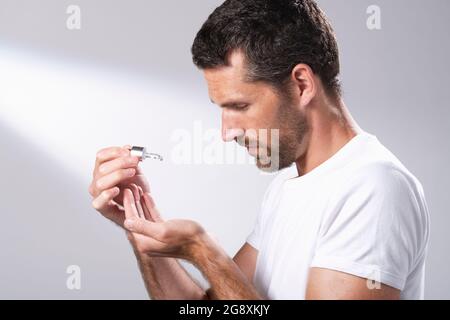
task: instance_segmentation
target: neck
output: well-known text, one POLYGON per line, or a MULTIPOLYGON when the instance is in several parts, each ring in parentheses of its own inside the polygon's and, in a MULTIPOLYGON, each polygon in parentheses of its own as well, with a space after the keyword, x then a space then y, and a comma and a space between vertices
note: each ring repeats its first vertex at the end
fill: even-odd
POLYGON ((344 102, 340 99, 337 104, 326 100, 321 103, 312 106, 307 114, 309 126, 309 132, 305 138, 302 155, 297 159, 296 164, 299 176, 303 175, 308 173, 331 157, 336 153, 353 138, 362 131, 350 114, 344 102))

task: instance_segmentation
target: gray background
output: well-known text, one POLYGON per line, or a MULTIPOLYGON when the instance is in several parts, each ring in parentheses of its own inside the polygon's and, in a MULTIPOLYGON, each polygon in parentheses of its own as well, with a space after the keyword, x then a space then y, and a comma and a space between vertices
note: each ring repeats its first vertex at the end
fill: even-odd
MULTIPOLYGON (((147 298, 133 255, 122 232, 91 209, 87 191, 96 151, 105 146, 129 143, 151 146, 154 151, 169 155, 174 144, 171 138, 173 131, 182 128, 192 131, 194 121, 201 121, 204 128, 220 128, 219 109, 210 104, 202 76, 191 63, 190 48, 194 36, 208 15, 222 1, 208 0, 184 1, 0 0, 0 215, 0 298, 115 299, 138 299, 147 298), (81 6, 82 30, 70 31, 66 29, 66 7, 72 4, 81 6), (66 268, 70 265, 80 265, 82 290, 68 290, 66 268)), ((447 141, 450 131, 449 88, 450 22, 450 2, 446 0, 419 1, 415 0, 320 0, 320 4, 332 21, 340 43, 345 102, 361 127, 379 138, 423 183, 432 219, 432 233, 427 265, 426 298, 450 299, 450 278, 447 273, 450 253, 448 202, 450 154, 447 141), (371 31, 366 28, 366 8, 372 4, 381 6, 382 30, 371 31)), ((179 217, 197 220, 216 236, 231 256, 241 246, 250 231, 264 191, 272 176, 261 175, 252 165, 174 164, 169 158, 164 163, 148 162, 143 165, 158 204, 166 218, 179 217)))

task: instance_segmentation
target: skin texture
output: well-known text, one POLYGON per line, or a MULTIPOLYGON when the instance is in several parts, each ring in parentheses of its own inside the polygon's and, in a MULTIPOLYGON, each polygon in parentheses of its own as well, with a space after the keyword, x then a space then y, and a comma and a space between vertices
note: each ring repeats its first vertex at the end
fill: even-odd
MULTIPOLYGON (((102 149, 97 155, 92 181, 89 191, 93 198, 93 207, 106 217, 124 229, 133 248, 149 295, 155 299, 263 299, 252 285, 258 251, 245 243, 232 260, 197 222, 186 220, 164 220, 159 212, 151 195, 149 185, 139 168, 137 159, 130 158, 126 146, 102 149), (210 284, 210 289, 205 292, 188 274, 179 263, 178 259, 188 260, 201 271, 210 284)), ((227 142, 235 141, 244 146, 254 146, 248 151, 256 157, 258 166, 261 170, 270 171, 283 168, 295 162, 299 175, 306 174, 328 159, 347 143, 361 130, 353 120, 341 99, 327 95, 320 80, 308 65, 300 64, 294 67, 287 86, 288 91, 281 92, 266 83, 250 83, 245 81, 245 58, 241 52, 235 51, 230 54, 228 66, 203 71, 211 100, 222 108, 222 139, 227 142), (259 134, 254 134, 260 129, 279 129, 279 142, 276 146, 266 143, 259 134), (278 168, 266 165, 268 159, 278 163, 278 168)), ((366 279, 327 269, 311 268, 306 295, 306 299, 397 299, 401 296, 399 290, 380 284, 379 289, 370 289, 366 279)))

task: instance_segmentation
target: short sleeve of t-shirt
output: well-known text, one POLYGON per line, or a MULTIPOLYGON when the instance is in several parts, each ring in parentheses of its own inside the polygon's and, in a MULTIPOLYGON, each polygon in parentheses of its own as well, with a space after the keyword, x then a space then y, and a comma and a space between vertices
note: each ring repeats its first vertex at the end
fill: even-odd
POLYGON ((377 163, 366 166, 360 170, 343 186, 339 186, 330 203, 329 210, 325 213, 311 267, 317 267, 335 270, 380 282, 403 291, 408 275, 424 252, 428 235, 428 222, 420 201, 421 184, 389 164, 381 164, 377 163))

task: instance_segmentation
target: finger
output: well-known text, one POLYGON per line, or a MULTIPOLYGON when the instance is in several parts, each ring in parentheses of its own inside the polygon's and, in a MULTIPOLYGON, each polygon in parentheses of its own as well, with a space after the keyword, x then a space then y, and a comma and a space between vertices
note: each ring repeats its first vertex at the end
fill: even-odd
POLYGON ((143 209, 145 219, 149 221, 153 221, 154 223, 154 218, 153 220, 151 213, 147 207, 147 206, 143 197, 142 196, 140 202, 143 209))
POLYGON ((102 177, 119 169, 136 168, 139 163, 139 158, 137 157, 121 156, 121 157, 102 163, 98 168, 98 170, 96 174, 97 177, 102 177))
POLYGON ((136 184, 130 184, 130 188, 133 193, 135 204, 137 208, 138 213, 140 218, 145 218, 145 215, 140 201, 141 199, 140 195, 139 190, 136 184))
POLYGON ((152 220, 156 222, 163 222, 163 220, 160 214, 158 209, 156 207, 153 199, 150 195, 149 193, 144 193, 143 197, 145 205, 145 206, 148 210, 151 216, 151 219, 149 220, 152 220))
POLYGON ((128 216, 124 223, 124 227, 128 230, 134 233, 140 234, 163 242, 167 232, 166 227, 163 223, 158 223, 152 222, 142 219, 133 218, 129 219, 128 216))
POLYGON ((119 194, 120 190, 118 187, 115 187, 110 189, 102 191, 99 196, 95 198, 92 202, 92 206, 98 211, 102 211, 106 209, 110 206, 113 199, 115 197, 119 194))
POLYGON ((124 197, 123 201, 125 210, 125 215, 127 219, 137 219, 139 218, 139 214, 136 207, 133 194, 131 190, 129 189, 125 189, 124 192, 124 197))
POLYGON ((121 147, 109 147, 107 148, 101 149, 101 150, 97 152, 94 173, 95 174, 99 166, 103 163, 120 157, 129 155, 129 150, 125 148, 121 147))
POLYGON ((135 202, 139 201, 140 199, 140 197, 138 189, 136 185, 137 184, 132 183, 128 186, 129 188, 132 192, 133 194, 133 198, 135 202))
POLYGON ((122 182, 131 178, 136 175, 136 169, 132 168, 127 168, 129 169, 120 169, 109 174, 97 180, 95 186, 98 191, 102 191, 113 187, 116 186, 122 182))
MULTIPOLYGON (((123 204, 123 188, 124 188, 128 186, 128 183, 126 182, 124 183, 119 185, 119 188, 121 188, 121 191, 117 197, 113 199, 116 203, 121 204, 123 204)), ((136 175, 132 178, 131 182, 132 182, 137 185, 136 186, 142 190, 142 186, 141 188, 136 182, 137 181, 144 183, 145 183, 145 178, 146 180, 145 176, 141 178, 137 172, 136 175), (144 182, 142 182, 143 180, 144 182)), ((141 197, 141 203, 143 200, 142 195, 141 197)), ((147 189, 149 190, 149 188, 147 185, 147 189)))
POLYGON ((145 220, 154 221, 151 216, 151 214, 146 205, 143 197, 144 193, 142 187, 138 186, 137 186, 139 191, 140 199, 140 204, 142 208, 144 215, 145 220))
POLYGON ((94 178, 89 187, 89 193, 94 197, 98 196, 100 192, 96 187, 98 172, 99 167, 103 162, 108 161, 121 156, 125 156, 129 155, 129 150, 123 148, 117 147, 109 147, 99 150, 101 151, 97 152, 96 159, 93 171, 93 176, 94 178))

